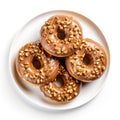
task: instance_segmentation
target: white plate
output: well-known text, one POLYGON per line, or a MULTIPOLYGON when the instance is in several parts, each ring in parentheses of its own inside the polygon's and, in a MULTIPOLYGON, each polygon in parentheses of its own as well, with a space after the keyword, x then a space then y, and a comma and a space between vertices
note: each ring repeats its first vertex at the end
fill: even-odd
POLYGON ((61 11, 51 11, 40 15, 34 18, 27 23, 19 32, 14 38, 14 39, 11 45, 9 57, 9 69, 12 81, 19 94, 24 98, 24 100, 32 105, 36 106, 36 107, 41 109, 58 110, 66 110, 76 108, 81 106, 93 99, 99 92, 103 86, 107 75, 108 74, 110 58, 109 49, 106 40, 104 36, 98 27, 90 20, 84 16, 75 12, 67 11, 59 10, 61 11), (69 15, 74 17, 75 19, 79 21, 83 29, 83 37, 86 38, 90 38, 98 42, 102 45, 105 50, 107 54, 107 68, 102 77, 99 79, 95 81, 90 83, 83 86, 79 95, 74 100, 67 104, 61 104, 63 105, 49 103, 49 102, 45 100, 43 94, 40 92, 39 87, 34 86, 27 84, 23 81, 20 80, 16 73, 15 68, 15 63, 14 65, 15 58, 20 48, 24 45, 29 42, 35 41, 40 39, 40 30, 41 26, 46 22, 44 21, 48 20, 51 16, 58 15, 60 14, 65 15, 69 15))

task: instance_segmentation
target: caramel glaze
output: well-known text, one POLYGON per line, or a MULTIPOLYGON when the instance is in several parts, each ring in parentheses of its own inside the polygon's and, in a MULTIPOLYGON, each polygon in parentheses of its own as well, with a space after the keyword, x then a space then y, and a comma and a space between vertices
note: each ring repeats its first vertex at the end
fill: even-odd
POLYGON ((73 18, 69 16, 64 16, 60 15, 58 16, 54 16, 49 19, 45 24, 45 25, 42 26, 41 31, 41 44, 44 49, 45 50, 50 54, 57 57, 65 57, 70 55, 80 46, 82 39, 82 29, 79 23, 73 19, 73 18))
POLYGON ((54 80, 57 75, 57 72, 59 68, 59 63, 56 59, 52 58, 46 54, 45 53, 40 44, 40 43, 36 42, 38 43, 32 42, 34 43, 29 43, 22 47, 20 50, 16 59, 16 68, 18 73, 21 78, 22 79, 26 81, 35 85, 39 85, 45 83, 49 83, 49 82, 54 80))
POLYGON ((72 100, 73 99, 79 94, 80 88, 81 83, 72 77, 70 75, 63 66, 60 66, 60 68, 58 72, 58 76, 56 77, 55 81, 51 82, 48 84, 41 85, 40 88, 41 90, 47 98, 53 102, 64 103, 66 103, 72 100), (56 84, 56 80, 58 79, 62 79, 64 83, 62 86, 57 86, 56 84))
POLYGON ((83 82, 90 82, 97 79, 98 78, 103 74, 106 68, 106 55, 104 50, 101 45, 100 45, 96 42, 90 39, 87 38, 83 40, 81 45, 80 45, 78 50, 74 52, 74 54, 66 58, 66 67, 68 71, 71 75, 72 76, 77 79, 83 82))

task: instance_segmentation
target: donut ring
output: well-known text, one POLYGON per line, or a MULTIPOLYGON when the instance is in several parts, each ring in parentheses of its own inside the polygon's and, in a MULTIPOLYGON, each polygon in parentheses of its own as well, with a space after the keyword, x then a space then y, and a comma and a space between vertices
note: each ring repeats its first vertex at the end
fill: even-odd
POLYGON ((41 48, 40 43, 31 42, 33 43, 29 43, 22 47, 20 50, 16 60, 16 68, 17 72, 20 77, 21 78, 26 81, 35 85, 39 85, 45 83, 47 83, 54 80, 57 75, 57 72, 59 68, 59 62, 57 60, 46 55, 43 49, 41 48))
POLYGON ((79 49, 79 50, 76 51, 73 55, 66 58, 66 67, 68 71, 71 75, 72 76, 77 79, 83 82, 90 82, 97 79, 98 78, 103 74, 106 68, 106 61, 107 63, 105 51, 103 50, 102 46, 101 46, 96 42, 88 38, 83 40, 81 45, 79 49))
POLYGON ((70 101, 76 97, 79 93, 80 89, 80 85, 81 83, 73 78, 74 77, 71 77, 69 73, 65 70, 63 66, 60 66, 59 72, 55 80, 56 81, 51 82, 48 84, 44 84, 40 86, 41 91, 42 91, 47 98, 53 102, 62 103, 66 103, 70 101), (63 84, 61 86, 57 86, 56 83, 57 80, 62 80, 63 84))
POLYGON ((60 16, 54 16, 48 20, 45 24, 41 29, 41 35, 42 39, 41 40, 41 44, 44 49, 47 52, 52 55, 58 57, 65 57, 70 55, 78 48, 81 43, 82 39, 82 29, 80 25, 80 24, 71 17, 67 16, 62 16, 58 15, 60 16))

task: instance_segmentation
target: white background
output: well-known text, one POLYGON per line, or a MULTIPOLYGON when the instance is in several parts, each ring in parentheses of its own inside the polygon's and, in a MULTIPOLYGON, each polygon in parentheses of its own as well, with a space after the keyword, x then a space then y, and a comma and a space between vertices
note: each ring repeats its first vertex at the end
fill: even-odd
POLYGON ((17 120, 55 120, 67 120, 67 119, 71 120, 75 119, 76 120, 84 120, 93 119, 91 120, 113 119, 117 120, 120 119, 119 110, 120 112, 120 76, 119 78, 120 72, 119 68, 120 66, 120 38, 120 5, 119 0, 0 0, 0 120, 10 120, 8 119, 17 120), (12 86, 10 76, 9 78, 8 63, 8 57, 10 44, 12 40, 13 35, 27 22, 34 17, 44 12, 52 10, 60 10, 58 9, 70 10, 81 13, 89 18, 97 24, 104 34, 108 42, 110 50, 111 56, 111 62, 109 74, 107 80, 103 89, 100 93, 94 100, 82 107, 71 111, 57 112, 53 112, 41 111, 34 108, 24 102, 16 92, 14 87, 12 86))

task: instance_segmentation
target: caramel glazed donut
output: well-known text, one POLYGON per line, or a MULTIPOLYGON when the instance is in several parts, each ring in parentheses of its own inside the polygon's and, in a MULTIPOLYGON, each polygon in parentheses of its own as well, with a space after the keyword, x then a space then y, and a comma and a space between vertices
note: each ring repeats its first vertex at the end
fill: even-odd
POLYGON ((81 46, 80 46, 79 50, 78 50, 71 56, 66 58, 66 67, 68 71, 71 75, 72 76, 77 79, 83 82, 90 82, 98 78, 102 75, 106 68, 106 55, 102 47, 103 46, 101 46, 96 42, 90 39, 84 39, 82 42, 81 46))
POLYGON ((70 76, 70 75, 65 68, 61 65, 57 76, 55 79, 55 81, 51 82, 48 84, 44 84, 40 85, 40 88, 41 90, 47 98, 50 98, 48 99, 52 102, 61 103, 66 103, 72 100, 73 99, 79 94, 81 82, 77 80, 70 76), (61 84, 59 87, 56 83, 57 81, 61 82, 61 84))
POLYGON ((55 59, 50 57, 46 54, 45 53, 40 44, 41 43, 37 43, 33 42, 34 43, 29 43, 22 47, 19 52, 18 56, 16 60, 16 69, 18 73, 19 76, 24 80, 35 85, 39 85, 43 83, 47 83, 53 80, 54 80, 57 75, 57 72, 59 68, 59 62, 55 59))
POLYGON ((58 15, 60 16, 54 16, 49 19, 43 26, 41 30, 41 44, 44 49, 45 50, 50 54, 57 57, 65 57, 71 55, 79 46, 82 40, 82 29, 80 25, 80 24, 71 17, 66 16, 62 16, 58 15))

